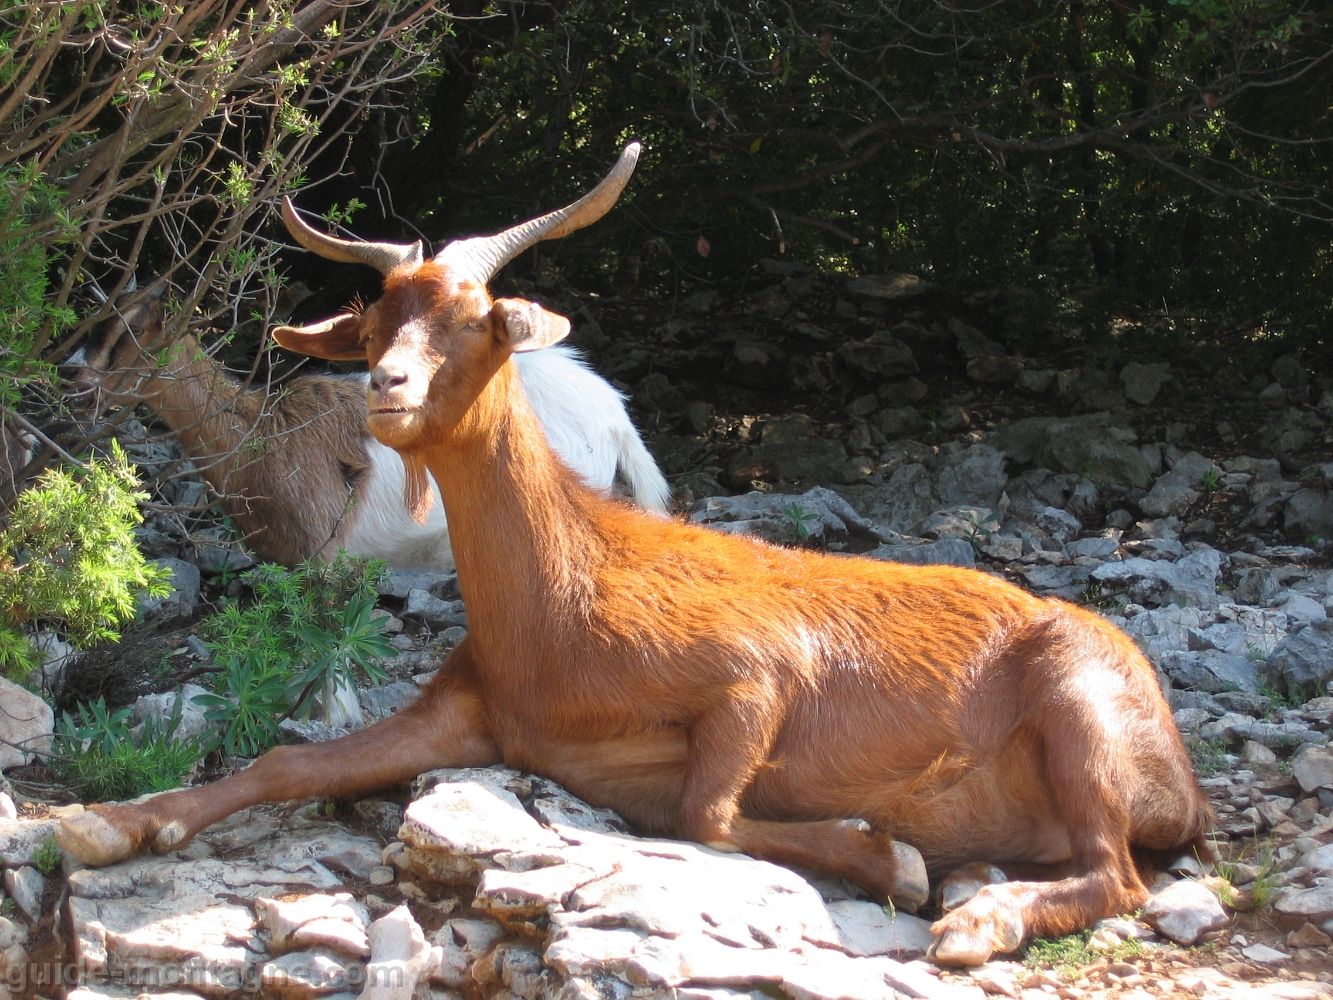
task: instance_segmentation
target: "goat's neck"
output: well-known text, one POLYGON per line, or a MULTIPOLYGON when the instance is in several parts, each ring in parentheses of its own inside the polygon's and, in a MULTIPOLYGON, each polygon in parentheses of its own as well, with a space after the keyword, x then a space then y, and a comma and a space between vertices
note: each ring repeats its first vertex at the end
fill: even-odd
POLYGON ((145 388, 144 398, 178 437, 189 455, 198 452, 218 456, 233 455, 254 424, 237 411, 237 402, 247 395, 239 383, 227 375, 222 365, 203 351, 198 341, 188 335, 181 337, 172 345, 162 366, 154 370, 145 388))
POLYGON ((514 364, 509 361, 493 377, 455 430, 419 454, 440 487, 450 527, 450 537, 474 642, 528 645, 562 630, 558 626, 548 631, 543 622, 564 624, 589 612, 594 590, 593 575, 609 544, 596 512, 606 502, 581 483, 551 451, 540 424, 524 397, 514 364))

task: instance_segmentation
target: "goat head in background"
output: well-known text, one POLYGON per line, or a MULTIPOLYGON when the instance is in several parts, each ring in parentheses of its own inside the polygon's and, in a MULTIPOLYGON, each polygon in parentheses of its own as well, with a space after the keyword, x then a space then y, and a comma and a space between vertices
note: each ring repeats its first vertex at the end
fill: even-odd
MULTIPOLYGON (((1151 666, 1128 638, 1099 616, 1062 601, 1041 599, 983 573, 949 567, 901 565, 784 548, 645 515, 590 491, 553 455, 517 376, 515 360, 547 351, 569 331, 567 321, 528 301, 490 298, 485 285, 503 264, 531 245, 589 224, 608 211, 630 176, 639 149, 635 143, 593 192, 566 208, 494 236, 452 243, 428 262, 414 246, 375 245, 368 252, 386 272, 383 297, 361 314, 274 332, 281 344, 324 357, 367 359, 369 428, 435 475, 448 513, 470 630, 419 701, 399 714, 340 741, 278 749, 221 783, 65 819, 60 843, 82 860, 103 864, 146 846, 167 851, 237 808, 270 799, 359 795, 433 768, 504 764, 550 777, 593 804, 614 809, 642 830, 849 878, 882 900, 895 896, 900 840, 918 849, 935 877, 980 861, 997 865, 1016 880, 987 886, 934 924, 936 961, 968 965, 1017 948, 1027 935, 1060 936, 1143 904, 1148 874, 1189 851, 1206 855, 1210 813, 1151 666)), ((289 209, 288 224, 303 243, 331 257, 360 251, 302 225, 289 209)))

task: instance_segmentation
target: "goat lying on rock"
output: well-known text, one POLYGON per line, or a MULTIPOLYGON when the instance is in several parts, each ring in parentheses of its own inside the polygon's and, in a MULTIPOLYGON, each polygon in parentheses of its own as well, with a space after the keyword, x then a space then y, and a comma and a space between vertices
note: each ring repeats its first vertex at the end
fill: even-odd
MULTIPOLYGON (((933 925, 937 961, 971 965, 1016 948, 1026 935, 1060 936, 1145 902, 1144 874, 1190 850, 1205 854, 1210 813, 1151 667, 1126 636, 1096 615, 1060 601, 1042 600, 983 573, 953 568, 896 565, 782 548, 651 517, 590 491, 552 454, 525 394, 513 357, 549 348, 569 332, 568 321, 524 300, 490 298, 485 283, 510 259, 539 240, 560 237, 606 214, 629 178, 639 149, 635 143, 598 187, 567 208, 491 237, 453 242, 427 263, 416 246, 364 258, 386 272, 384 297, 361 314, 274 332, 280 344, 326 358, 367 358, 369 426, 376 437, 435 474, 444 498, 471 629, 420 701, 394 717, 336 742, 275 749, 249 769, 204 788, 177 791, 137 804, 95 808, 63 821, 61 845, 88 863, 108 863, 147 846, 167 851, 238 808, 263 800, 358 795, 436 767, 505 765, 552 777, 592 804, 613 808, 643 830, 846 877, 885 899, 895 888, 895 837, 918 848, 935 875, 978 861, 993 862, 1017 880, 988 886, 933 925)), ((343 260, 358 246, 302 229, 303 243, 343 260)))
MULTIPOLYGON (((147 290, 122 296, 115 315, 93 329, 83 346, 66 364, 70 383, 80 393, 146 401, 176 434, 186 455, 197 465, 250 546, 263 559, 288 564, 346 549, 351 554, 383 559, 396 568, 453 568, 448 528, 436 486, 429 484, 435 498, 419 524, 403 505, 405 475, 402 458, 366 432, 366 375, 304 375, 289 380, 277 394, 242 386, 188 334, 164 345, 163 282, 147 290)), ((619 469, 637 502, 650 510, 666 510, 669 488, 630 420, 621 395, 569 350, 530 356, 521 366, 522 381, 549 441, 561 458, 595 490, 610 490, 619 469)))

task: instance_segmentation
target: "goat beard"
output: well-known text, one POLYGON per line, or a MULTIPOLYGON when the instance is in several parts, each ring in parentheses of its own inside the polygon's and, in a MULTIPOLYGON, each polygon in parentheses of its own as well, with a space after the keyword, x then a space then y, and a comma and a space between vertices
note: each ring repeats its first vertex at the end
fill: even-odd
POLYGON ((416 523, 421 525, 425 524, 433 504, 433 497, 430 488, 424 461, 419 454, 405 452, 401 454, 405 470, 404 503, 416 523))

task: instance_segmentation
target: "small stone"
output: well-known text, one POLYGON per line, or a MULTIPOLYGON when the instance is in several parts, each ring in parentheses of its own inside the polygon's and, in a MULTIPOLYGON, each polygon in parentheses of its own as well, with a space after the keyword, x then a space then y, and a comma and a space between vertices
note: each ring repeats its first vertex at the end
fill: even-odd
POLYGON ((1094 951, 1111 951, 1123 944, 1124 939, 1108 928, 1100 928, 1093 931, 1088 940, 1087 947, 1094 951))
POLYGON ((1271 765, 1277 763, 1277 756, 1275 752, 1267 747, 1252 740, 1246 740, 1243 745, 1241 756, 1247 763, 1263 765, 1271 765))
POLYGON ((442 628, 454 626, 466 626, 467 620, 462 600, 440 600, 426 591, 414 589, 409 592, 403 612, 404 615, 418 617, 434 628, 442 628))
POLYGON ((1249 960, 1263 964, 1281 964, 1289 961, 1291 956, 1261 943, 1257 943, 1241 949, 1241 953, 1249 960))
POLYGON ((1228 917, 1213 892, 1199 882, 1188 880, 1181 880, 1168 885, 1153 895, 1142 909, 1143 919, 1162 934, 1179 944, 1187 946, 1194 944, 1205 933, 1227 925, 1228 917))
POLYGON ((0 792, 0 819, 7 819, 12 820, 18 817, 17 809, 13 800, 10 795, 4 792, 0 792))
POLYGON ((1299 930, 1291 932, 1286 939, 1287 946, 1293 948, 1312 948, 1327 947, 1333 944, 1333 938, 1310 922, 1305 922, 1299 930))
POLYGON ((374 885, 387 885, 393 883, 395 879, 395 874, 393 869, 389 867, 381 865, 372 869, 369 874, 368 881, 374 885))
POLYGON ((1024 970, 1015 963, 992 961, 970 970, 969 974, 973 981, 987 994, 1007 996, 1017 1000, 1022 994, 1017 978, 1024 970))

